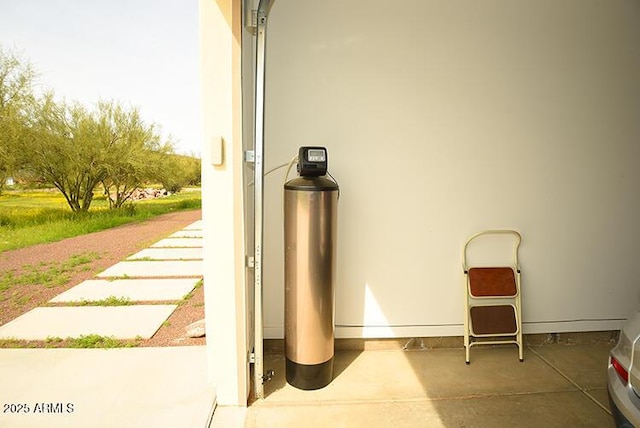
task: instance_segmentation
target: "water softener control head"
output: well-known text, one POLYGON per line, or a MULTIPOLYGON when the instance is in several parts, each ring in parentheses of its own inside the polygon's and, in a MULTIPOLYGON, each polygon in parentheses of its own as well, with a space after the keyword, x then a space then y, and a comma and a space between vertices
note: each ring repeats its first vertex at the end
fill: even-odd
POLYGON ((299 150, 297 170, 300 176, 322 176, 326 174, 327 170, 327 150, 323 147, 302 146, 299 150))

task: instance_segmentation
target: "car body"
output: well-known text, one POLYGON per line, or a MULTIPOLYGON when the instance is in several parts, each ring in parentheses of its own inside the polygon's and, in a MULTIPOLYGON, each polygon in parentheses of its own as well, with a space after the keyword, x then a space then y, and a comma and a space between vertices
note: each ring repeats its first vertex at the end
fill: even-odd
POLYGON ((617 426, 622 427, 640 428, 640 310, 638 310, 626 322, 620 332, 620 337, 616 346, 611 350, 608 368, 608 378, 607 382, 610 406, 617 426))

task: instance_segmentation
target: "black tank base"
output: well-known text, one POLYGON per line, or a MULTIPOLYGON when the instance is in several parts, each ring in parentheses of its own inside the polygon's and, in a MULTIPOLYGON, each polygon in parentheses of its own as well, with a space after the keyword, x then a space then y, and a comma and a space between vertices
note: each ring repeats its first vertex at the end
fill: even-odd
POLYGON ((286 379, 289 384, 299 389, 306 390, 314 390, 322 388, 326 386, 332 381, 333 369, 333 363, 334 357, 323 363, 313 365, 309 365, 297 363, 287 358, 286 361, 286 379))

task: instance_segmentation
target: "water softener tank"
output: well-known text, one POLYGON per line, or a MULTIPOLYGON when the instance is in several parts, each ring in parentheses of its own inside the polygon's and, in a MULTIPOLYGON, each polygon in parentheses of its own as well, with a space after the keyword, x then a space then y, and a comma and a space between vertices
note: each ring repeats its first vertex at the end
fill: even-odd
POLYGON ((331 382, 333 375, 334 343, 334 296, 336 269, 337 209, 339 189, 337 184, 326 177, 327 154, 326 149, 319 147, 302 147, 299 152, 298 171, 300 176, 287 182, 284 192, 285 288, 285 336, 286 378, 288 383, 300 389, 309 390, 322 388, 331 382))

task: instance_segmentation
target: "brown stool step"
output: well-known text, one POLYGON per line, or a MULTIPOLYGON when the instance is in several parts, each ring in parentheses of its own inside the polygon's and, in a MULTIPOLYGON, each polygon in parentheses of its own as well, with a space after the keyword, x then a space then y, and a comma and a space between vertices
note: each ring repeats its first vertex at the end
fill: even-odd
POLYGON ((516 314, 513 306, 507 305, 499 305, 497 306, 476 306, 470 308, 471 330, 474 335, 492 335, 517 334, 517 329, 516 314))
POLYGON ((509 267, 481 267, 469 269, 469 280, 470 292, 473 297, 512 297, 516 295, 517 291, 515 277, 513 269, 509 267))

